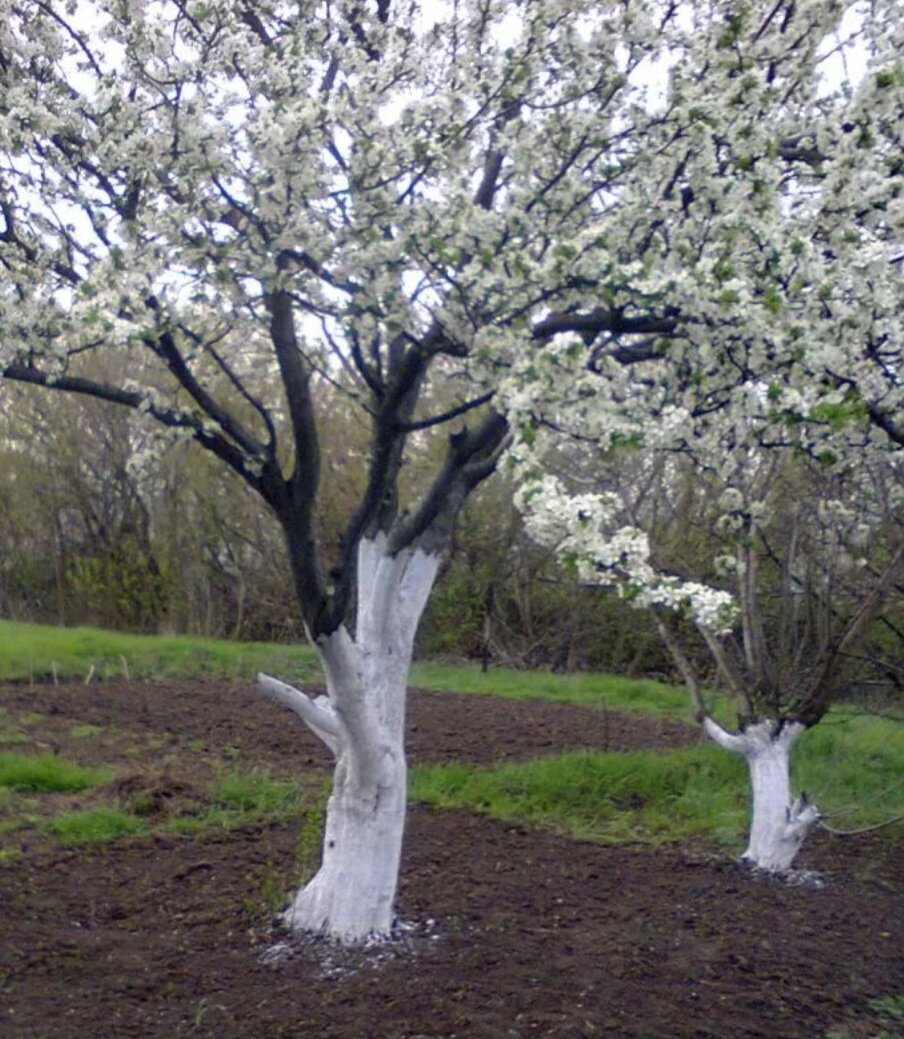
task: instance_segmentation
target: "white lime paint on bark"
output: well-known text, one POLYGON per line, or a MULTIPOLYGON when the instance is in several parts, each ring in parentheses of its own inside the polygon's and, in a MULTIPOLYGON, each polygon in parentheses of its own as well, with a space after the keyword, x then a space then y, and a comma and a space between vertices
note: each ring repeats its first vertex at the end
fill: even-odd
POLYGON ((750 725, 740 733, 730 733, 708 717, 703 720, 704 730, 717 744, 744 757, 749 769, 752 805, 752 817, 748 847, 743 856, 744 860, 759 868, 773 872, 788 870, 808 833, 819 819, 818 809, 803 796, 792 800, 789 767, 791 749, 806 727, 797 722, 787 722, 779 726, 775 721, 767 720, 750 725))
POLYGON ((359 549, 357 627, 354 638, 344 626, 316 643, 327 675, 328 695, 312 699, 300 691, 265 675, 257 676, 263 692, 294 710, 333 751, 336 761, 332 793, 328 802, 322 862, 316 876, 295 895, 283 918, 292 930, 320 933, 347 943, 390 934, 406 813, 407 770, 404 743, 407 680, 417 626, 436 575, 438 555, 410 548, 390 556, 384 535, 375 539, 362 541, 359 549))

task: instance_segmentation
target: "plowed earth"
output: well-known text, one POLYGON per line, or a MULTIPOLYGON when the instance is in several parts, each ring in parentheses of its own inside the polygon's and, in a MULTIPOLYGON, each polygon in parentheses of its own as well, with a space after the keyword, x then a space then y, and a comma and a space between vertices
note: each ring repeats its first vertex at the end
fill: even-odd
MULTIPOLYGON (((316 940, 292 942, 274 926, 264 895, 267 885, 292 886, 299 824, 256 825, 188 837, 169 834, 120 840, 86 849, 56 846, 38 831, 17 840, 20 854, 0 864, 0 1037, 336 1037, 589 1037, 865 1039, 898 1036, 904 981, 904 847, 877 836, 813 839, 800 864, 822 874, 823 885, 796 885, 755 877, 710 848, 605 847, 464 812, 436 812, 414 805, 410 815, 398 902, 403 925, 397 942, 353 953, 316 940)), ((4 721, 25 749, 49 748, 70 759, 113 764, 125 785, 144 773, 170 777, 173 790, 200 788, 223 760, 281 775, 327 776, 327 757, 284 711, 236 685, 209 683, 120 684, 0 689, 4 721)), ((590 746, 612 749, 673 745, 697 738, 694 730, 673 722, 563 705, 448 694, 414 693, 409 712, 411 762, 454 759, 488 762, 590 746)))

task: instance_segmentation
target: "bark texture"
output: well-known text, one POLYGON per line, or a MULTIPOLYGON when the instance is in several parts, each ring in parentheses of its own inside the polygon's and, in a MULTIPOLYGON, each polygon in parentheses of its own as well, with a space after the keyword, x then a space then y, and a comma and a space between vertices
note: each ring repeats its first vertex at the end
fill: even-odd
POLYGON ((803 795, 792 799, 789 767, 791 749, 806 727, 798 722, 759 721, 736 734, 728 732, 707 716, 703 722, 705 731, 719 745, 744 757, 748 765, 751 793, 752 815, 748 846, 742 859, 757 868, 773 872, 783 872, 790 868, 807 835, 819 818, 818 809, 803 795))
POLYGON ((361 541, 358 558, 357 629, 354 638, 344 626, 316 641, 326 672, 328 696, 312 700, 301 691, 262 674, 258 679, 264 692, 294 710, 332 750, 336 760, 332 793, 328 803, 321 867, 313 879, 295 895, 283 918, 292 930, 318 933, 348 943, 387 936, 391 932, 406 811, 407 769, 404 744, 404 732, 407 680, 417 625, 436 575, 438 557, 419 548, 390 553, 385 535, 361 541))

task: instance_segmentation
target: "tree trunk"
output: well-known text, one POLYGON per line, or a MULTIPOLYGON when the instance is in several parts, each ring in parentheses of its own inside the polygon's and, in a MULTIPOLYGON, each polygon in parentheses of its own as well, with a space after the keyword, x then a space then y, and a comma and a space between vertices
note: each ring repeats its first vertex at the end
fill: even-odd
POLYGON ((808 833, 819 818, 818 809, 803 795, 792 802, 789 767, 791 749, 806 727, 797 721, 780 723, 768 720, 749 725, 742 733, 731 734, 708 717, 703 722, 706 733, 722 747, 742 755, 748 764, 752 805, 752 818, 748 846, 742 858, 751 865, 770 872, 782 872, 791 868, 794 859, 808 833))
POLYGON ((327 674, 328 695, 312 701, 304 693, 266 676, 258 676, 263 691, 296 711, 333 752, 336 759, 332 792, 328 803, 322 862, 316 876, 295 895, 283 918, 292 930, 319 933, 346 943, 387 936, 391 931, 406 811, 407 781, 404 734, 407 680, 417 625, 436 575, 438 556, 409 548, 392 556, 387 552, 385 536, 374 539, 361 541, 358 558, 358 597, 356 634, 354 639, 344 626, 316 642, 327 674))

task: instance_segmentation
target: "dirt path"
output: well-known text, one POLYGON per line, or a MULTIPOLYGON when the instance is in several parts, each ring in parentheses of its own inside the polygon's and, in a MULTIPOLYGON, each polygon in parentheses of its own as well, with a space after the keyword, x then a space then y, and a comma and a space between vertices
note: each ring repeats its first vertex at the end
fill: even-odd
MULTIPOLYGON (((867 1001, 904 994, 902 947, 904 847, 874 838, 813 841, 802 864, 824 871, 828 882, 819 890, 762 882, 701 849, 606 848, 464 813, 415 809, 411 813, 398 905, 413 929, 401 944, 371 954, 342 954, 316 942, 297 948, 273 966, 262 960, 275 941, 266 902, 273 885, 291 883, 298 826, 256 827, 198 837, 131 838, 87 851, 42 847, 0 866, 0 1036, 64 1039, 130 1036, 313 1037, 649 1037, 690 1039, 894 1037, 895 1021, 867 1001)), ((318 768, 325 763, 278 708, 260 704, 236 686, 187 684, 156 687, 114 686, 0 690, 0 703, 30 739, 32 724, 51 741, 85 753, 89 740, 71 735, 73 726, 104 726, 91 738, 149 754, 195 745, 196 759, 237 752, 243 763, 318 768)), ((693 730, 558 705, 420 693, 411 705, 412 759, 518 757, 594 743, 610 747, 672 743, 694 736, 693 730)))

